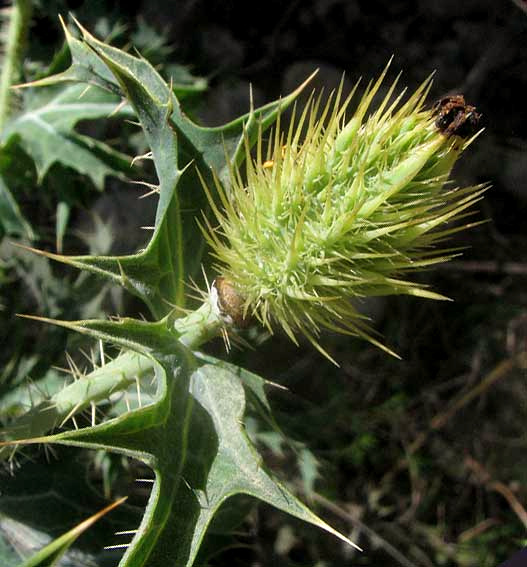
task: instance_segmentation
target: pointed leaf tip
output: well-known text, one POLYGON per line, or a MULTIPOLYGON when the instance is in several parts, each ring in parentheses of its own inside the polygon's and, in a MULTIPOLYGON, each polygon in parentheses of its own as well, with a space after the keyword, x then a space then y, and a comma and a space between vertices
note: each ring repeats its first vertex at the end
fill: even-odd
POLYGON ((123 503, 128 497, 122 497, 91 516, 61 536, 54 540, 22 564, 22 567, 43 567, 58 564, 59 560, 78 537, 102 517, 123 503))

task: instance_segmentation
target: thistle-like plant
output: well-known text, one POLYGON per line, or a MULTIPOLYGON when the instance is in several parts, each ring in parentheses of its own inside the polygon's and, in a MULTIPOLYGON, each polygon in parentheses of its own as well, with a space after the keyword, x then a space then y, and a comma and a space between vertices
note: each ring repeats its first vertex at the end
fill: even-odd
POLYGON ((279 114, 295 100, 301 89, 223 126, 209 129, 194 124, 181 110, 177 95, 147 61, 106 45, 79 26, 82 40, 65 31, 72 56, 72 67, 44 83, 79 82, 104 88, 124 98, 133 108, 151 151, 143 157, 154 162, 159 184, 147 186, 150 193, 159 195, 153 235, 143 250, 123 256, 70 256, 41 252, 48 257, 91 272, 120 285, 144 301, 151 314, 148 321, 121 317, 113 320, 47 321, 118 346, 122 350, 112 361, 102 356, 101 364, 51 396, 33 402, 33 407, 5 425, 3 446, 46 442, 114 452, 138 459, 153 470, 152 489, 143 520, 131 533, 120 567, 191 566, 196 560, 207 530, 222 505, 235 494, 248 494, 322 528, 353 545, 296 499, 264 466, 243 426, 247 398, 273 422, 265 387, 270 383, 244 369, 198 352, 209 339, 243 324, 252 316, 268 327, 277 322, 293 340, 299 331, 328 356, 318 341, 324 328, 373 339, 352 300, 366 296, 399 293, 442 298, 417 284, 401 279, 403 273, 447 259, 453 251, 434 249, 434 244, 467 225, 445 226, 452 218, 461 218, 480 196, 483 188, 456 189, 446 184, 453 163, 469 142, 477 121, 475 110, 460 100, 443 102, 428 111, 424 106, 428 80, 405 103, 400 96, 391 101, 395 84, 378 108, 367 117, 367 112, 385 74, 367 91, 351 117, 345 118, 351 98, 340 104, 340 91, 331 103, 311 102, 282 134, 279 114), (200 273, 205 240, 211 244, 219 275, 196 311, 185 306, 187 285, 200 273), (104 415, 115 406, 115 392, 137 391, 137 405, 97 422, 96 404, 105 402, 104 415), (90 408, 91 426, 48 435, 49 431, 90 408), (267 150, 263 141, 266 129, 277 122, 267 150), (153 377, 156 391, 145 392, 153 377))
POLYGON ((320 110, 320 98, 310 102, 284 134, 278 124, 265 149, 262 135, 257 139, 255 159, 247 142, 244 172, 234 166, 230 168, 230 182, 226 190, 216 179, 216 189, 222 201, 219 207, 209 192, 209 201, 216 215, 217 227, 206 221, 205 235, 213 251, 217 269, 222 275, 222 288, 227 296, 225 311, 238 322, 253 316, 270 330, 275 322, 296 343, 295 331, 302 333, 327 356, 318 339, 323 329, 364 337, 382 347, 369 333, 364 317, 357 308, 356 301, 369 296, 405 294, 435 299, 446 299, 421 284, 403 279, 405 274, 452 258, 452 251, 434 245, 469 225, 446 226, 448 221, 459 219, 481 197, 484 187, 456 188, 447 182, 453 164, 472 139, 479 115, 462 101, 454 107, 447 100, 433 108, 425 108, 425 100, 430 84, 429 78, 402 104, 403 92, 394 99, 395 81, 378 107, 368 116, 368 111, 387 70, 366 90, 351 117, 345 116, 354 92, 341 104, 341 90, 320 110))

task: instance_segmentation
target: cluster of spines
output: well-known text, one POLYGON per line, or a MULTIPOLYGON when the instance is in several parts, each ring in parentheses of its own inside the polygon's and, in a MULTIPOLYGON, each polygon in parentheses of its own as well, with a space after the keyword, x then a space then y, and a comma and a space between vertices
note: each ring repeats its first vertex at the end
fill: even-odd
POLYGON ((478 200, 483 188, 472 187, 461 189, 446 184, 452 165, 471 140, 445 136, 436 128, 434 112, 423 107, 431 82, 429 78, 402 104, 403 92, 394 98, 396 80, 376 110, 366 118, 366 114, 385 76, 386 69, 379 79, 367 89, 352 117, 347 120, 345 114, 355 90, 341 103, 341 88, 321 110, 320 98, 312 98, 297 120, 293 117, 285 136, 278 122, 265 152, 261 135, 258 140, 254 158, 247 140, 245 172, 231 167, 229 188, 217 184, 220 206, 208 195, 219 225, 216 229, 207 224, 204 231, 217 261, 217 270, 231 282, 245 300, 243 315, 253 315, 270 330, 276 321, 296 343, 295 335, 299 330, 321 351, 318 336, 322 328, 363 337, 381 346, 370 334, 367 323, 350 300, 371 295, 408 294, 437 299, 445 298, 401 277, 403 273, 449 259, 454 251, 434 249, 434 244, 468 225, 445 228, 447 221, 464 216, 464 211, 478 200))

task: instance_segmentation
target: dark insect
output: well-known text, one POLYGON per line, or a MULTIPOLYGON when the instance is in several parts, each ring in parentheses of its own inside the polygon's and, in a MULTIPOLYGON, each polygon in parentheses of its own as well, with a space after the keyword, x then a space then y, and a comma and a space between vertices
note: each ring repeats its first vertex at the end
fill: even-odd
POLYGON ((475 107, 467 104, 466 103, 463 95, 451 95, 442 98, 434 104, 433 111, 437 116, 435 122, 436 127, 447 137, 456 136, 467 138, 473 135, 478 131, 481 114, 477 112, 475 107))

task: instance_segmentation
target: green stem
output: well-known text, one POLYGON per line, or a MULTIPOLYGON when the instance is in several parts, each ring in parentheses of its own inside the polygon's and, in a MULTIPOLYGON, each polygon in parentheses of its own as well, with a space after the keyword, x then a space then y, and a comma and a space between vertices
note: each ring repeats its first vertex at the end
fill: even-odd
MULTIPOLYGON (((40 437, 82 411, 88 409, 91 405, 108 398, 113 393, 125 390, 132 384, 146 375, 150 375, 155 363, 152 358, 136 352, 126 351, 110 362, 68 385, 50 398, 32 408, 4 430, 5 440, 19 440, 40 437)), ((186 316, 175 321, 174 328, 179 334, 178 340, 191 350, 195 350, 219 334, 223 325, 219 315, 208 299, 200 308, 186 316)), ((0 460, 9 456, 9 448, 0 449, 0 460)))
MULTIPOLYGON (((149 358, 137 353, 129 351, 123 353, 103 367, 96 369, 84 377, 73 382, 51 397, 35 406, 13 423, 8 426, 4 432, 9 440, 38 437, 59 426, 67 419, 88 408, 92 404, 108 398, 112 393, 127 389, 133 382, 149 372, 153 367, 153 361, 149 358)), ((5 455, 0 451, 0 458, 5 455)))
POLYGON ((27 33, 31 16, 32 8, 30 0, 14 0, 12 7, 9 10, 9 24, 7 34, 7 42, 5 48, 5 53, 2 63, 2 69, 0 79, 0 132, 2 131, 9 114, 9 106, 11 95, 11 87, 20 77, 20 73, 27 33))
POLYGON ((179 341, 191 350, 196 350, 203 344, 220 334, 221 329, 224 324, 220 318, 218 313, 212 304, 210 299, 205 301, 200 308, 183 318, 176 319, 174 323, 174 328, 180 335, 179 341))

